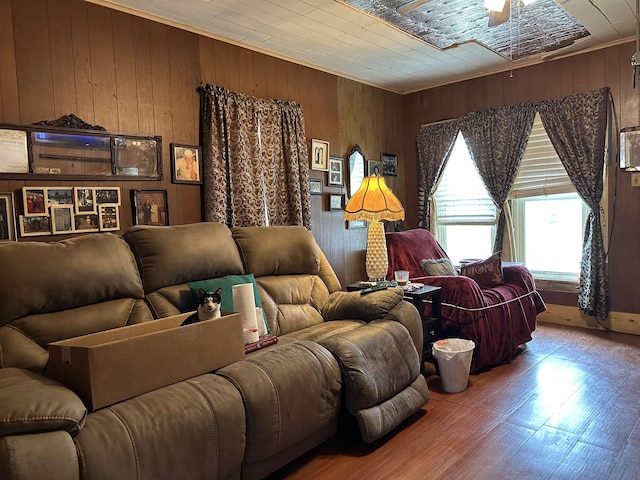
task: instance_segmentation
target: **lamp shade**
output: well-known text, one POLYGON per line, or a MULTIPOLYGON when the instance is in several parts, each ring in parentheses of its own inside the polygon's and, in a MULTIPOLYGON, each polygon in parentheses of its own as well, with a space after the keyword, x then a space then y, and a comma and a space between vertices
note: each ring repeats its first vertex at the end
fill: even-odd
POLYGON ((361 186, 349 200, 344 211, 344 219, 350 221, 365 220, 370 222, 383 220, 396 221, 405 219, 404 209, 399 200, 387 186, 382 176, 368 176, 363 179, 361 186))

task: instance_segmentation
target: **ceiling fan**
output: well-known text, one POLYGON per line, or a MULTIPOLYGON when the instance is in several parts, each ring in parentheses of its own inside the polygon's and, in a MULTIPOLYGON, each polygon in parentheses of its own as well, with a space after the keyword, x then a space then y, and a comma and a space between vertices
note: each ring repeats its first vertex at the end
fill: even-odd
MULTIPOLYGON (((484 0, 484 6, 489 12, 489 21, 488 26, 491 27, 502 24, 508 21, 510 17, 511 4, 511 0, 484 0)), ((430 1, 431 0, 413 0, 396 8, 396 11, 403 15, 410 13, 430 1)), ((526 6, 536 0, 520 0, 526 6)))

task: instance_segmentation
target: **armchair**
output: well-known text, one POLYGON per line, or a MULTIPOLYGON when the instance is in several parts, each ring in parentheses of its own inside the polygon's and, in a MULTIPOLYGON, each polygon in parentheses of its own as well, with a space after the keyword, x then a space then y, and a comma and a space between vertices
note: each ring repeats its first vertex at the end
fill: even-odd
MULTIPOLYGON (((531 340, 531 333, 535 328, 537 315, 547 309, 536 288, 533 277, 525 265, 503 264, 504 283, 483 289, 472 279, 462 275, 448 276, 426 276, 420 261, 424 259, 448 258, 446 253, 428 230, 414 229, 403 232, 387 232, 386 238, 389 261, 388 279, 392 279, 394 270, 409 270, 411 281, 442 287, 442 303, 441 318, 443 330, 474 341, 476 345, 470 372, 476 373, 511 360, 518 350, 518 346, 531 340)), ((426 305, 425 315, 430 315, 430 305, 426 305)))

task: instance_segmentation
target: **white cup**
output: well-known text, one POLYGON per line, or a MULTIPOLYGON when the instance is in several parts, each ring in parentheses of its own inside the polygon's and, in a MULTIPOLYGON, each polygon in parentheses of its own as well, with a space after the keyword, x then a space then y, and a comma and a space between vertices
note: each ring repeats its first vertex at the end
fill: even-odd
POLYGON ((396 283, 400 286, 406 286, 409 281, 409 271, 403 270, 397 270, 395 271, 394 272, 394 276, 396 283))

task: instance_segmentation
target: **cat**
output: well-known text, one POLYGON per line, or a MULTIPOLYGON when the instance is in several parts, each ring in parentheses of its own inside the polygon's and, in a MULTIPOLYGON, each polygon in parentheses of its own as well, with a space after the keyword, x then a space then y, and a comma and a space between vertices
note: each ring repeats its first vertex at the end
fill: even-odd
POLYGON ((213 292, 208 292, 201 288, 198 290, 198 306, 197 311, 185 319, 181 325, 187 325, 211 319, 219 318, 221 315, 222 287, 213 292))

